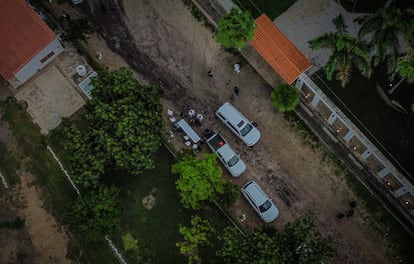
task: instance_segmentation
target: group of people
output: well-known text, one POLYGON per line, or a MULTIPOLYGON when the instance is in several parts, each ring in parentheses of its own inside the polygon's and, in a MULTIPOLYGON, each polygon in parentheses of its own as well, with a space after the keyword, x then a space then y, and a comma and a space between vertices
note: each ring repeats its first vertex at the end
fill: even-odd
POLYGON ((194 126, 195 125, 201 126, 202 122, 204 118, 203 115, 199 114, 196 115, 195 111, 194 109, 190 109, 188 113, 189 122, 190 126, 194 126))

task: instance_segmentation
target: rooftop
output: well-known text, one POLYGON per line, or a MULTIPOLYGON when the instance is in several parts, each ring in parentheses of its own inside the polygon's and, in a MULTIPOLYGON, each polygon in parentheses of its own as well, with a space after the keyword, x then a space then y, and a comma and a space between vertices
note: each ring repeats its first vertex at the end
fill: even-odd
POLYGON ((254 38, 251 43, 256 50, 283 79, 286 83, 291 84, 298 78, 300 74, 308 69, 312 66, 311 62, 304 55, 286 36, 272 21, 267 15, 263 14, 255 20, 257 26, 254 38))
POLYGON ((50 43, 56 36, 52 30, 47 25, 27 3, 23 0, 0 0, 0 73, 4 79, 9 80, 28 62, 40 51, 50 43))

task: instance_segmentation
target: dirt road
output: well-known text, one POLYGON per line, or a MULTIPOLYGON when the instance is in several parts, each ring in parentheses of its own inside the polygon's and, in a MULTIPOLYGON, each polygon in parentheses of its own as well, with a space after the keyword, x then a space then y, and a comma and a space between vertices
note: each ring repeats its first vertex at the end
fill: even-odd
MULTIPOLYGON (((392 263, 391 252, 383 235, 375 231, 381 229, 359 201, 354 217, 337 220, 335 214, 347 210, 349 201, 357 199, 351 190, 346 186, 343 175, 332 164, 322 161, 323 150, 315 150, 303 143, 301 137, 289 125, 282 115, 275 112, 269 99, 271 89, 251 67, 242 63, 241 74, 236 74, 233 70, 233 63, 243 62, 242 57, 225 52, 216 44, 212 32, 195 19, 181 0, 164 1, 160 0, 127 0, 115 2, 103 0, 88 0, 90 15, 111 48, 124 57, 140 75, 140 79, 146 80, 160 88, 163 93, 163 102, 177 111, 184 111, 192 108, 206 116, 203 128, 218 129, 247 163, 248 172, 235 182, 240 185, 251 179, 259 181, 280 208, 281 214, 274 226, 279 229, 287 222, 303 214, 307 210, 313 210, 318 213, 318 228, 325 234, 333 237, 337 246, 338 255, 330 263, 392 263), (221 124, 214 118, 214 110, 224 102, 230 100, 235 85, 240 88, 240 96, 235 97, 233 104, 249 117, 258 123, 263 136, 261 142, 253 148, 247 148, 239 141, 221 124), (212 69, 213 77, 207 75, 208 69, 212 69)), ((261 221, 251 211, 242 199, 233 209, 235 216, 243 212, 247 213, 246 225, 251 228, 261 221)))

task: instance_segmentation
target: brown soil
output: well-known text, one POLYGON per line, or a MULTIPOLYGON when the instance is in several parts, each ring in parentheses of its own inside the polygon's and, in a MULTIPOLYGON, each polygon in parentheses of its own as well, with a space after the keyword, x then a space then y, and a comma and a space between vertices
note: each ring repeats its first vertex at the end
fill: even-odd
MULTIPOLYGON (((0 221, 9 221, 18 217, 25 221, 25 227, 17 230, 9 229, 0 229, 0 263, 31 263, 35 264, 54 263, 71 263, 66 258, 66 254, 68 239, 64 232, 50 213, 43 208, 43 204, 41 196, 38 190, 33 184, 35 177, 24 171, 24 163, 23 169, 18 172, 20 183, 16 186, 10 186, 7 190, 3 188, 0 197, 0 221)), ((22 156, 19 150, 19 144, 13 137, 10 132, 6 123, 0 121, 0 141, 8 146, 11 151, 18 157, 22 156)), ((6 94, 6 90, 0 86, 0 90, 6 94)))
MULTIPOLYGON (((125 0, 119 2, 107 1, 89 1, 90 9, 86 9, 106 40, 109 47, 125 58, 137 72, 140 80, 146 80, 162 89, 164 109, 171 108, 178 114, 191 108, 204 115, 205 119, 201 128, 196 128, 200 134, 204 128, 219 130, 246 162, 249 170, 240 178, 231 180, 240 185, 251 179, 259 181, 281 210, 280 218, 273 225, 279 230, 285 223, 305 213, 306 210, 314 210, 318 215, 318 228, 326 235, 334 239, 338 255, 329 263, 392 263, 391 252, 385 238, 385 234, 378 232, 381 228, 368 213, 361 202, 357 201, 358 205, 354 216, 340 220, 335 217, 338 212, 346 213, 349 209, 349 201, 356 200, 355 195, 345 183, 344 176, 331 163, 322 161, 323 149, 315 150, 303 143, 302 139, 280 114, 275 112, 270 103, 269 96, 271 89, 251 67, 243 63, 240 75, 234 73, 232 65, 237 62, 244 62, 241 57, 224 52, 216 43, 212 32, 195 19, 181 0, 164 1, 160 0, 145 1, 125 0), (214 116, 214 110, 224 102, 230 100, 235 85, 240 88, 240 94, 232 103, 249 117, 256 121, 262 134, 261 142, 253 148, 247 148, 230 133, 214 116), (210 68, 213 72, 213 77, 208 77, 207 73, 210 68)), ((235 219, 240 219, 239 215, 246 214, 246 220, 243 224, 249 230, 262 223, 245 201, 241 199, 232 210, 235 219)), ((169 139, 179 147, 183 147, 183 142, 178 134, 169 139)), ((204 145, 202 151, 208 151, 204 145)))

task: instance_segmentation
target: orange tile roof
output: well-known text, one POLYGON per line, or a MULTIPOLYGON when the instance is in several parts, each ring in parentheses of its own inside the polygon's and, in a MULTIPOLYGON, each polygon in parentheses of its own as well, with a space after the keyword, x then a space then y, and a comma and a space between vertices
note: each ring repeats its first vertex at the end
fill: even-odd
POLYGON ((258 52, 270 65, 288 84, 292 84, 298 77, 302 73, 312 66, 311 62, 306 58, 303 54, 285 35, 271 20, 267 15, 263 14, 255 20, 257 25, 254 38, 251 42, 252 45, 258 52))
POLYGON ((0 0, 0 73, 4 79, 9 80, 28 62, 40 51, 50 43, 56 36, 54 33, 37 14, 37 13, 30 8, 24 0, 0 0))

